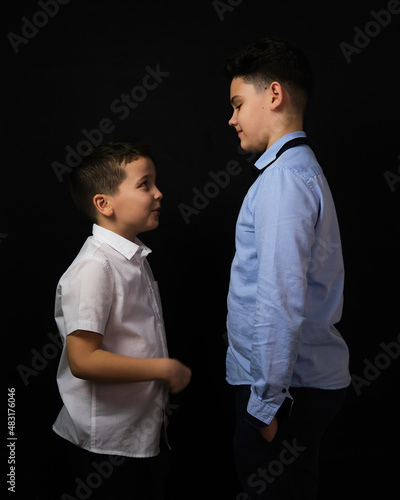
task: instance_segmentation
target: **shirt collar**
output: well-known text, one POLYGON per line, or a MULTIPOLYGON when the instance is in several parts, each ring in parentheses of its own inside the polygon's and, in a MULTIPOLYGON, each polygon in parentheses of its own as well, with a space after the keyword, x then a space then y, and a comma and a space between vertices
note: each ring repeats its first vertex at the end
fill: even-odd
POLYGON ((285 135, 272 144, 262 155, 255 164, 256 169, 260 170, 270 163, 273 159, 274 160, 276 155, 281 148, 285 144, 290 140, 300 137, 306 137, 305 131, 298 131, 291 133, 285 135))
POLYGON ((93 223, 93 227, 92 231, 94 236, 107 244, 124 256, 126 259, 130 260, 136 254, 138 254, 139 258, 145 258, 148 254, 152 252, 150 248, 146 247, 137 237, 133 242, 121 236, 116 233, 98 225, 93 223))

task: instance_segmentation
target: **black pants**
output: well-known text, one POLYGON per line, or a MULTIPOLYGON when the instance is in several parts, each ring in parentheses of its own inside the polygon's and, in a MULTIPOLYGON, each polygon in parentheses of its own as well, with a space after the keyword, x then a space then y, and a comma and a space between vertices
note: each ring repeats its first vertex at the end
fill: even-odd
POLYGON ((281 418, 278 412, 278 432, 271 443, 267 442, 256 428, 245 420, 250 391, 250 386, 236 386, 235 391, 235 400, 237 421, 234 437, 234 452, 237 471, 243 491, 236 500, 310 500, 316 499, 318 483, 318 460, 320 441, 325 429, 339 411, 344 399, 346 389, 336 390, 325 390, 305 388, 291 388, 290 392, 294 401, 290 417, 281 418))
POLYGON ((63 468, 62 477, 62 485, 60 484, 58 490, 59 498, 66 500, 86 499, 95 500, 164 500, 166 496, 167 483, 171 465, 171 459, 169 451, 162 442, 161 451, 158 456, 149 458, 134 458, 119 456, 98 454, 87 451, 76 446, 59 437, 59 451, 63 456, 62 464, 63 468))

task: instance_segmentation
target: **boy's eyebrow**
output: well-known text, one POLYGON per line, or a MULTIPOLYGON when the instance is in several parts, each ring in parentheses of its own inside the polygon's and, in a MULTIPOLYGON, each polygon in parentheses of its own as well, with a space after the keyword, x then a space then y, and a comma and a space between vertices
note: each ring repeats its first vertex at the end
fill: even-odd
POLYGON ((235 100, 241 97, 240 95, 236 95, 232 97, 230 101, 231 105, 233 106, 235 104, 235 100))
POLYGON ((139 183, 143 181, 152 177, 152 175, 151 174, 147 174, 143 176, 136 181, 139 183))

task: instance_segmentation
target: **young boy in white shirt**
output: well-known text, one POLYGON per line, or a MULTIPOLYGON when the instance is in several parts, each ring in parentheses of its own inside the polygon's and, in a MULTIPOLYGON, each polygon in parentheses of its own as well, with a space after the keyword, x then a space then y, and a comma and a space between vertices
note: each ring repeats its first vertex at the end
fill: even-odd
MULTIPOLYGON (((59 281, 56 294, 55 317, 64 345, 57 377, 60 393, 64 404, 53 427, 57 434, 76 446, 68 446, 72 454, 73 486, 91 494, 93 498, 162 498, 162 493, 151 495, 152 488, 160 483, 152 476, 155 461, 150 458, 158 455, 168 392, 177 393, 186 387, 191 377, 190 369, 177 360, 168 357, 160 297, 146 257, 151 251, 136 237, 139 233, 158 228, 162 195, 156 186, 156 169, 145 146, 132 143, 116 142, 97 146, 72 173, 70 179, 73 199, 78 208, 94 222, 92 236, 87 239, 78 255, 59 281), (108 455, 107 461, 109 474, 99 482, 86 481, 101 470, 100 464, 104 464, 104 455, 108 455)), ((73 498, 76 491, 68 492, 73 498)))

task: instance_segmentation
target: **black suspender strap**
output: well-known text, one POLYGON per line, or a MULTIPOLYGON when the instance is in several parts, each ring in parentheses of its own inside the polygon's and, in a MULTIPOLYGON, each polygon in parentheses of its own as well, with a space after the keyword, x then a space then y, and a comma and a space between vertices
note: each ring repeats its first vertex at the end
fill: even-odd
POLYGON ((286 151, 291 148, 296 147, 300 145, 308 144, 308 141, 306 137, 300 137, 291 140, 284 144, 281 149, 277 152, 275 159, 273 160, 266 166, 260 170, 259 171, 259 176, 286 151))

